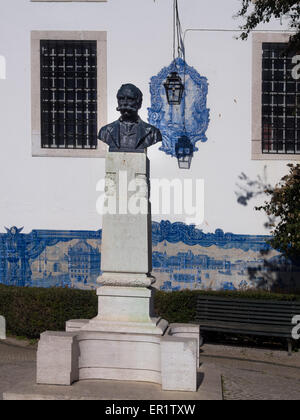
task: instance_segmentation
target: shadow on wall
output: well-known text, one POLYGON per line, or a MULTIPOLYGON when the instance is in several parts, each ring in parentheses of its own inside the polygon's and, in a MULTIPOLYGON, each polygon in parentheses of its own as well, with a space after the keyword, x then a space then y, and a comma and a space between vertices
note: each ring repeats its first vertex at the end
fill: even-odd
POLYGON ((271 251, 267 250, 260 253, 264 257, 262 265, 255 267, 249 267, 248 270, 249 280, 255 283, 257 288, 273 292, 300 293, 300 266, 295 264, 281 255, 276 256, 269 259, 267 257, 271 251))
MULTIPOLYGON (((271 255, 272 248, 260 250, 261 262, 257 267, 248 267, 249 281, 255 284, 256 288, 263 289, 273 292, 281 292, 300 293, 300 261, 293 262, 282 255, 271 255)), ((250 179, 246 174, 242 173, 239 177, 238 191, 236 193, 238 203, 244 206, 248 205, 249 201, 260 196, 266 197, 266 192, 273 192, 274 188, 268 183, 267 168, 265 165, 263 175, 258 175, 255 180, 250 179)), ((275 216, 269 213, 265 227, 270 228, 277 224, 275 216)))

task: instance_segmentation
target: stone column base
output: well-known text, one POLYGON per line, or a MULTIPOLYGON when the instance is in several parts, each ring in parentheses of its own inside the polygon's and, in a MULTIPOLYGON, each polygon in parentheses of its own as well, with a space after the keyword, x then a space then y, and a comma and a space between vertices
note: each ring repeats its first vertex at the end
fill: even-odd
POLYGON ((155 277, 141 273, 123 273, 109 272, 105 272, 100 276, 98 277, 97 282, 103 286, 108 286, 131 287, 142 287, 146 288, 151 286, 155 281, 155 277))
MULTIPOLYGON (((108 332, 122 333, 122 332, 163 335, 168 326, 168 322, 159 318, 152 316, 152 312, 151 307, 153 299, 152 299, 154 290, 152 288, 140 287, 130 287, 104 286, 97 289, 98 301, 98 316, 82 325, 81 329, 85 331, 108 332)), ((67 326, 67 331, 73 331, 74 327, 69 323, 67 326)))
POLYGON ((71 385, 75 380, 98 379, 123 380, 153 382, 162 385, 162 390, 187 391, 197 391, 197 353, 198 341, 195 335, 199 334, 199 326, 187 324, 185 329, 184 323, 180 325, 181 332, 186 331, 185 337, 179 337, 178 324, 175 329, 175 337, 172 333, 172 324, 167 330, 164 335, 158 334, 141 333, 93 331, 84 330, 79 320, 68 322, 70 329, 73 324, 73 332, 60 333, 48 332, 42 334, 38 349, 37 374, 37 382, 41 384, 60 384, 71 385), (76 324, 79 329, 76 333, 76 324))

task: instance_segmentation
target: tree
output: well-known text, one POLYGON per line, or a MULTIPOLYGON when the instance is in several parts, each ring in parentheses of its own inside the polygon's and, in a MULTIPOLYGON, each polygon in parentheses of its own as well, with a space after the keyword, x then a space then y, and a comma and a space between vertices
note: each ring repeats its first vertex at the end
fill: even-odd
POLYGON ((289 28, 296 32, 290 39, 289 48, 293 50, 300 48, 300 2, 297 0, 241 0, 242 4, 241 8, 236 16, 246 18, 245 24, 241 26, 242 33, 240 36, 241 39, 247 39, 250 32, 256 28, 261 23, 268 23, 273 18, 281 19, 286 18, 289 24, 289 28))
POLYGON ((294 264, 300 265, 300 164, 289 164, 290 172, 273 188, 268 188, 265 192, 271 199, 265 202, 263 206, 256 207, 256 210, 264 210, 269 217, 269 221, 268 226, 272 229, 271 233, 273 237, 270 241, 271 246, 279 251, 286 257, 291 259, 294 264))

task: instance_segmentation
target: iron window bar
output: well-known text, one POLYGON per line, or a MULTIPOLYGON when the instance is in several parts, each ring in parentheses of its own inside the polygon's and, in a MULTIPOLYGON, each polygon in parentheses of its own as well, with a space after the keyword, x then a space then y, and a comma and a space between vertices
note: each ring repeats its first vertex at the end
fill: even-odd
POLYGON ((64 149, 97 149, 97 41, 40 40, 41 82, 41 148, 64 149))
POLYGON ((300 79, 293 79, 292 70, 295 65, 292 60, 295 53, 287 52, 286 47, 287 43, 262 43, 262 152, 265 154, 300 154, 300 79))

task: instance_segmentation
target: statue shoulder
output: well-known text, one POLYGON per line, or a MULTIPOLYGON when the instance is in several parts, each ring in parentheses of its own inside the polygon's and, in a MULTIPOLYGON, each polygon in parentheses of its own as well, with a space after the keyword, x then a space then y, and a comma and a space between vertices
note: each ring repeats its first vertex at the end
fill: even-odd
POLYGON ((158 128, 152 125, 148 124, 151 129, 153 134, 156 138, 157 143, 158 141, 162 141, 162 137, 161 132, 158 128))
POLYGON ((162 136, 160 130, 156 127, 143 121, 145 131, 151 131, 152 135, 152 144, 162 141, 162 136))
POLYGON ((106 125, 101 128, 99 132, 98 137, 99 139, 105 141, 109 133, 110 133, 115 129, 116 129, 119 124, 119 122, 118 120, 106 125))
POLYGON ((160 133, 160 130, 156 127, 155 126, 150 124, 143 121, 142 121, 144 125, 144 128, 148 130, 151 129, 152 132, 155 133, 160 133))

